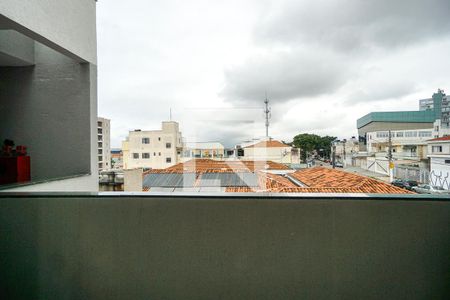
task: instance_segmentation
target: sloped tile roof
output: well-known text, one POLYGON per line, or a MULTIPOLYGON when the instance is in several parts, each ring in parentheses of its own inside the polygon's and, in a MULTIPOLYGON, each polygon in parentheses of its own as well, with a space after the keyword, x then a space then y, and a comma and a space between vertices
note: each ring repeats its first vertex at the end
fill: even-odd
POLYGON ((450 136, 446 136, 442 137, 433 139, 427 141, 430 141, 428 142, 443 141, 450 141, 450 136))
POLYGON ((313 168, 297 171, 291 174, 291 176, 308 186, 308 189, 312 188, 315 189, 322 189, 325 193, 330 189, 337 189, 344 193, 351 192, 367 193, 398 194, 406 194, 413 193, 406 190, 375 179, 339 170, 320 167, 313 168))

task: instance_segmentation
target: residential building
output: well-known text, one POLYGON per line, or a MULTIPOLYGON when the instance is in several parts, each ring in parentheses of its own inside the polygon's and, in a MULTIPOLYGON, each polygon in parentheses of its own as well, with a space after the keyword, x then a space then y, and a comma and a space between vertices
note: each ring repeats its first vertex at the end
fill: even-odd
POLYGON ((111 170, 111 159, 110 136, 110 121, 111 120, 99 117, 97 123, 98 150, 98 167, 99 171, 111 170))
POLYGON ((428 156, 430 159, 430 184, 437 186, 440 186, 446 189, 450 189, 450 136, 432 139, 428 141, 428 156))
POLYGON ((179 129, 179 123, 172 121, 163 121, 161 130, 143 131, 139 129, 130 132, 126 140, 122 142, 123 162, 123 169, 130 169, 139 168, 148 169, 161 169, 169 167, 176 164, 181 153, 182 147, 182 135, 179 129))
POLYGON ((112 148, 111 151, 111 167, 114 169, 122 169, 123 167, 123 156, 122 149, 118 148, 112 148))
POLYGON ((358 140, 355 137, 351 137, 353 138, 340 140, 334 142, 334 149, 336 157, 336 161, 341 162, 347 165, 351 165, 353 157, 359 152, 359 144, 358 140))
POLYGON ((299 149, 283 143, 279 141, 270 139, 270 140, 261 141, 254 144, 248 145, 242 147, 243 153, 244 154, 238 158, 245 160, 266 161, 271 161, 279 163, 290 164, 299 164, 300 160, 299 149))
POLYGON ((419 100, 419 110, 422 111, 429 110, 433 110, 434 108, 434 103, 433 98, 426 98, 428 99, 423 99, 419 100))
POLYGON ((221 160, 225 158, 225 147, 219 142, 187 142, 183 144, 183 149, 179 158, 180 161, 185 161, 189 160, 193 158, 205 158, 221 160))
POLYGON ((97 101, 96 1, 90 0, 75 1, 71 0, 25 1, 1 0, 0 8, 0 140, 9 139, 14 141, 16 145, 25 145, 30 159, 30 173, 31 180, 16 187, 10 185, 9 190, 20 191, 98 191, 97 101))

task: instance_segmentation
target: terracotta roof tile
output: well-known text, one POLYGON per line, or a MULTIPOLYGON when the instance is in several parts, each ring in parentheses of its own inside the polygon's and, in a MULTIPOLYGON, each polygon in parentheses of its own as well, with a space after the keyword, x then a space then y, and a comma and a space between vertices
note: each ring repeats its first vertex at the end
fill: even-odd
POLYGON ((446 136, 438 138, 437 138, 429 140, 428 139, 429 143, 431 140, 432 142, 437 141, 450 141, 450 136, 446 136))
POLYGON ((326 191, 329 189, 338 189, 345 193, 346 191, 353 192, 357 191, 363 193, 406 194, 413 193, 401 188, 396 187, 384 182, 367 177, 339 170, 320 167, 313 168, 297 171, 291 175, 296 179, 308 186, 308 188, 323 189, 326 191))

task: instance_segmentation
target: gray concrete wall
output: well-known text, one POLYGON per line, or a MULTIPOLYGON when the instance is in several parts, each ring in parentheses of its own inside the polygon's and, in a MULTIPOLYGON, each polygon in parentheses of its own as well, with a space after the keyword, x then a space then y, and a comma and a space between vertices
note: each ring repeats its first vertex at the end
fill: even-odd
POLYGON ((34 41, 23 35, 15 31, 11 30, 0 30, 0 66, 28 66, 34 64, 34 41))
POLYGON ((450 299, 450 201, 402 200, 391 199, 381 200, 285 198, 195 198, 118 196, 114 197, 74 196, 70 197, 46 196, 4 197, 0 196, 0 290, 6 299, 450 299))
POLYGON ((33 181, 38 181, 88 173, 97 174, 96 153, 96 117, 97 113, 96 88, 96 66, 89 64, 81 64, 43 45, 36 43, 35 48, 35 66, 27 67, 0 67, 0 119, 2 123, 0 130, 0 139, 10 138, 14 140, 17 145, 27 145, 31 158, 31 172, 33 181))
POLYGON ((30 0, 26 1, 8 0, 2 0, 0 3, 0 27, 13 29, 68 56, 81 61, 85 61, 96 64, 96 0, 30 0))

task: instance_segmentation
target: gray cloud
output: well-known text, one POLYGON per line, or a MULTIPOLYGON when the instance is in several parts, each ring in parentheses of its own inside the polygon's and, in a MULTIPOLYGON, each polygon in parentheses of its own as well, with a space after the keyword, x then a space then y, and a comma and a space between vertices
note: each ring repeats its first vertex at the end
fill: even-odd
POLYGON ((450 33, 450 19, 448 15, 450 8, 450 0, 378 0, 374 1, 354 0, 333 0, 319 1, 284 1, 282 8, 275 12, 271 11, 260 23, 255 32, 255 40, 262 44, 280 43, 290 45, 298 45, 313 44, 332 48, 342 52, 367 50, 374 47, 387 48, 403 46, 419 43, 450 33))
POLYGON ((226 85, 221 94, 230 101, 235 103, 256 102, 261 103, 266 90, 269 94, 270 98, 277 99, 274 101, 284 102, 296 98, 320 95, 333 92, 343 84, 348 74, 348 66, 344 65, 337 56, 318 49, 308 51, 298 50, 286 53, 278 52, 260 56, 249 59, 245 64, 231 68, 225 72, 226 85))

